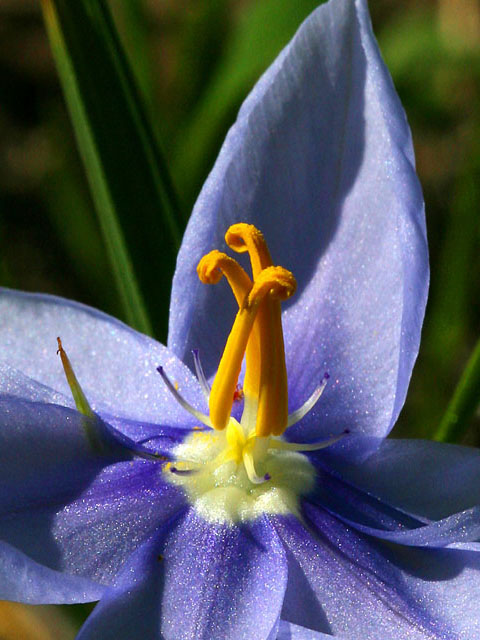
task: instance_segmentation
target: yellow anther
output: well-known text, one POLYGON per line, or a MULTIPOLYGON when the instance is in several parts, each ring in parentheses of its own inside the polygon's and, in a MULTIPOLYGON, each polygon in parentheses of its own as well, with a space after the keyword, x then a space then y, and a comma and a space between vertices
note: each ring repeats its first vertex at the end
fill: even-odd
POLYGON ((207 284, 217 284, 224 275, 229 283, 235 296, 239 307, 243 304, 245 297, 250 291, 252 287, 252 281, 244 270, 234 259, 219 251, 213 250, 202 258, 197 267, 197 274, 202 283, 207 284))
POLYGON ((286 269, 280 266, 271 266, 262 270, 255 279, 253 286, 248 296, 248 304, 251 306, 262 300, 268 292, 270 299, 285 300, 292 296, 296 289, 296 281, 292 273, 286 269))
POLYGON ((93 417, 94 414, 82 389, 76 377, 68 357, 62 345, 60 337, 57 337, 58 349, 56 353, 60 355, 66 378, 70 388, 77 410, 82 414, 89 417, 93 417))
POLYGON ((270 267, 262 272, 244 301, 237 314, 230 334, 227 341, 211 391, 209 403, 211 421, 215 429, 223 430, 229 421, 234 395, 243 358, 260 303, 266 296, 283 299, 289 296, 294 290, 294 278, 289 272, 281 267, 270 267))
POLYGON ((243 223, 239 223, 230 226, 225 235, 225 241, 230 248, 238 253, 243 253, 248 251, 250 258, 252 268, 253 278, 255 280, 262 270, 273 264, 267 244, 263 235, 254 225, 243 223))

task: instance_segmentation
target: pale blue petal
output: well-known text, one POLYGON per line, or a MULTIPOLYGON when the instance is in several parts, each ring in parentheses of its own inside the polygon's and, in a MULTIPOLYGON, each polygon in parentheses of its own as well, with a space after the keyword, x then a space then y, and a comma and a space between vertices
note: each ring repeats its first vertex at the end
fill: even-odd
MULTIPOLYGON (((0 360, 21 372, 25 380, 30 379, 61 394, 69 406, 73 406, 60 359, 56 354, 57 346, 56 337, 60 336, 79 381, 92 407, 100 413, 173 426, 192 426, 197 422, 172 398, 156 369, 161 364, 172 381, 178 382, 180 391, 198 408, 204 409, 204 400, 197 382, 189 370, 166 348, 152 339, 136 332, 112 317, 80 304, 50 296, 17 292, 3 289, 0 293, 0 360)), ((0 391, 19 395, 20 381, 14 376, 0 386, 0 391)), ((25 397, 33 399, 31 389, 25 397)))
MULTIPOLYGON (((402 572, 406 587, 417 602, 425 603, 432 616, 444 621, 450 632, 438 635, 443 640, 472 640, 480 637, 480 612, 478 604, 480 600, 480 545, 471 543, 467 545, 458 545, 459 548, 447 549, 431 549, 409 548, 392 546, 392 560, 402 572)), ((392 635, 392 640, 399 637, 392 635)))
POLYGON ((66 407, 75 408, 71 394, 65 395, 37 381, 26 375, 19 370, 14 368, 5 362, 0 362, 0 396, 16 397, 21 399, 36 402, 60 405, 66 407))
POLYGON ((230 224, 239 221, 252 222, 265 232, 275 262, 292 270, 298 279, 298 291, 283 315, 292 410, 299 407, 328 370, 332 378, 316 409, 291 431, 292 439, 316 437, 349 429, 382 436, 391 428, 403 403, 418 345, 427 291, 428 265, 422 195, 414 168, 411 138, 403 111, 373 37, 365 0, 336 0, 322 6, 308 18, 289 45, 260 80, 244 104, 196 204, 179 255, 172 293, 169 345, 183 359, 192 348, 199 348, 209 376, 215 371, 236 310, 228 285, 208 286, 199 284, 194 269, 202 255, 213 248, 224 249, 223 235, 230 224))

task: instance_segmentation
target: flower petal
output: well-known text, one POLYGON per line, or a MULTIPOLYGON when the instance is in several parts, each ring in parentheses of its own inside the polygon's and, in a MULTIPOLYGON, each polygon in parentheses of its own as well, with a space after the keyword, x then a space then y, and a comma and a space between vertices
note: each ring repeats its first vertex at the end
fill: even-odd
MULTIPOLYGON (((441 547, 456 543, 480 540, 480 506, 472 507, 434 521, 424 516, 414 516, 401 507, 394 506, 365 491, 358 488, 343 478, 333 474, 324 467, 325 462, 320 454, 311 455, 310 459, 317 468, 317 487, 314 493, 308 496, 308 500, 314 502, 324 508, 350 526, 363 533, 403 545, 441 547)), ((383 485, 384 476, 381 471, 376 484, 383 485)), ((417 491, 421 491, 422 478, 417 477, 417 491)), ((410 485, 410 491, 414 488, 410 485)))
POLYGON ((94 601, 100 598, 104 590, 103 586, 88 579, 55 571, 37 563, 17 549, 5 543, 0 541, 0 599, 5 600, 17 601, 32 604, 70 604, 94 601))
POLYGON ((61 405, 61 406, 75 408, 73 399, 71 395, 67 396, 33 379, 6 363, 0 361, 0 396, 16 397, 33 402, 38 402, 61 405))
POLYGON ((440 637, 462 640, 469 640, 480 637, 480 614, 478 604, 480 596, 480 544, 460 545, 456 548, 429 550, 431 549, 410 548, 405 553, 405 548, 392 546, 392 560, 402 572, 407 589, 417 601, 427 603, 432 615, 445 621, 450 629, 450 633, 440 637))
POLYGON ((480 507, 476 507, 435 522, 413 529, 396 531, 380 529, 362 524, 337 515, 347 524, 359 531, 368 535, 399 544, 420 547, 443 547, 451 544, 476 541, 480 540, 480 507))
POLYGON ((44 512, 39 519, 35 518, 33 505, 51 496, 53 503, 77 492, 87 485, 106 462, 91 452, 84 430, 83 417, 69 409, 52 405, 29 403, 13 398, 4 398, 0 400, 0 536, 2 540, 0 548, 0 598, 19 600, 32 603, 65 602, 79 602, 97 599, 102 589, 99 584, 76 576, 58 572, 57 551, 48 527, 48 515, 44 512), (40 546, 44 555, 51 558, 45 563, 29 551, 31 546, 40 546), (15 524, 22 511, 30 517, 19 526, 15 536, 15 524), (14 536, 6 535, 5 528, 14 531, 14 536), (22 538, 30 539, 25 547, 22 543, 22 538))
POLYGON ((122 455, 100 455, 91 449, 83 428, 84 417, 69 408, 4 399, 0 399, 0 539, 18 549, 36 563, 67 575, 67 583, 74 574, 108 585, 127 556, 166 519, 184 506, 184 499, 179 489, 164 481, 160 462, 141 460, 122 460, 122 455))
POLYGON ((334 470, 344 480, 394 506, 418 517, 433 520, 438 520, 480 505, 480 451, 474 448, 422 440, 402 440, 388 439, 383 441, 369 438, 356 438, 351 444, 357 451, 353 451, 348 442, 344 443, 335 450, 323 452, 324 463, 334 470))
POLYGON ((304 23, 292 41, 262 77, 242 107, 197 202, 180 251, 173 284, 169 345, 181 359, 194 347, 202 349, 202 361, 209 376, 215 371, 236 310, 227 286, 206 287, 197 281, 195 267, 202 255, 213 248, 222 249, 224 233, 230 224, 240 221, 255 223, 265 234, 275 262, 292 270, 298 281, 298 291, 283 315, 292 410, 303 404, 327 370, 332 379, 316 408, 291 430, 292 440, 340 432, 345 428, 382 436, 391 428, 402 406, 418 346, 427 290, 428 265, 422 195, 415 172, 411 139, 405 116, 373 36, 365 0, 333 0, 317 9, 304 23))
POLYGON ((465 639, 476 637, 480 622, 478 606, 469 604, 468 599, 476 600, 480 587, 480 553, 455 549, 442 549, 428 550, 382 545, 356 533, 322 510, 306 505, 304 513, 308 530, 297 521, 277 518, 277 528, 286 546, 289 563, 289 579, 282 618, 295 623, 310 626, 316 630, 354 640, 393 640, 399 638, 430 640, 465 639), (324 622, 314 615, 315 610, 323 612, 324 622))
MULTIPOLYGON (((281 620, 278 633, 276 640, 331 640, 333 635, 313 631, 310 629, 281 620)), ((336 635, 334 640, 346 640, 346 638, 336 635)))
MULTIPOLYGON (((204 399, 199 385, 189 370, 166 348, 152 339, 136 332, 114 318, 86 306, 56 297, 0 289, 0 341, 2 345, 2 358, 10 367, 18 370, 25 376, 64 395, 68 400, 68 406, 72 406, 71 396, 59 358, 56 354, 56 337, 61 337, 78 379, 92 407, 98 412, 173 426, 193 426, 194 421, 174 400, 162 381, 156 369, 159 365, 163 365, 170 378, 178 382, 182 392, 186 391, 191 403, 200 408, 204 408, 204 399)), ((5 384, 0 390, 9 391, 5 384)), ((14 378, 9 384, 15 385, 14 378)))
POLYGON ((113 586, 107 589, 101 600, 80 630, 76 640, 130 640, 134 638, 145 640, 159 640, 160 636, 160 624, 161 612, 160 607, 163 575, 160 569, 162 557, 159 553, 160 542, 158 536, 154 536, 139 547, 128 559, 117 575, 113 586))
POLYGON ((164 528, 160 536, 138 550, 119 575, 114 586, 107 592, 80 634, 78 640, 88 640, 100 637, 104 640, 138 637, 154 640, 160 637, 166 640, 235 640, 242 637, 251 640, 265 640, 277 622, 286 583, 286 565, 282 547, 273 528, 262 520, 244 527, 223 527, 207 523, 190 511, 185 518, 164 528))
POLYGON ((251 640, 262 640, 267 637, 278 619, 283 599, 286 582, 286 564, 283 549, 274 530, 266 520, 262 519, 240 526, 221 526, 207 523, 190 511, 186 518, 168 539, 163 554, 165 558, 165 583, 162 604, 162 632, 167 640, 221 640, 245 637, 251 640))

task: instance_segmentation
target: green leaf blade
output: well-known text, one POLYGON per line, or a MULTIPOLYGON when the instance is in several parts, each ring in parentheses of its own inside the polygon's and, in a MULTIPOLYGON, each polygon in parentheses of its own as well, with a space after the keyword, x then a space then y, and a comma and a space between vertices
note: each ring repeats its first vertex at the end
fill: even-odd
POLYGON ((443 418, 434 437, 435 440, 443 442, 459 442, 467 431, 473 416, 480 404, 480 339, 476 345, 450 401, 443 418))
POLYGON ((78 3, 67 0, 43 0, 42 5, 52 48, 102 229, 127 321, 140 331, 165 338, 170 288, 181 231, 180 218, 172 185, 149 124, 104 0, 84 0, 78 3))

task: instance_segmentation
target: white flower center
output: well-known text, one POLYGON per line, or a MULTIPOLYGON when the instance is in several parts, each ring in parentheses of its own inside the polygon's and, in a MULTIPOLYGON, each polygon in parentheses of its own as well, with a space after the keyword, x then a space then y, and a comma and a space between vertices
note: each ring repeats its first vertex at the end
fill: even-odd
POLYGON ((175 450, 174 455, 180 462, 175 467, 180 473, 172 473, 172 467, 167 467, 164 472, 169 482, 182 487, 190 503, 201 516, 209 522, 230 524, 252 520, 263 514, 299 514, 299 498, 313 489, 315 474, 314 468, 306 456, 298 452, 279 449, 269 449, 261 462, 257 464, 257 472, 268 476, 269 480, 259 484, 251 481, 241 457, 241 450, 233 451, 227 440, 225 431, 194 431, 175 450))

